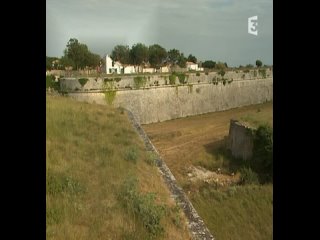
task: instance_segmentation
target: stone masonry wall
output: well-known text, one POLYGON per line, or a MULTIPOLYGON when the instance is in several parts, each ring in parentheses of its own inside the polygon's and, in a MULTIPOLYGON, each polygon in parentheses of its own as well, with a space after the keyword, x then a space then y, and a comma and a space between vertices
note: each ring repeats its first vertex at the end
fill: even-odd
POLYGON ((249 127, 236 120, 230 120, 230 124, 228 140, 228 147, 231 151, 233 156, 237 158, 241 158, 245 160, 249 160, 252 156, 253 146, 253 136, 251 132, 249 127))
MULTIPOLYGON (((249 80, 239 80, 223 85, 221 81, 216 85, 207 83, 190 85, 176 86, 166 86, 153 88, 134 90, 116 90, 112 105, 116 107, 122 107, 130 110, 141 124, 146 124, 154 122, 159 122, 172 119, 189 116, 225 110, 238 107, 261 103, 272 100, 273 98, 273 78, 249 80)), ((69 92, 68 95, 78 100, 101 104, 107 104, 104 91, 96 92, 88 92, 69 92)))

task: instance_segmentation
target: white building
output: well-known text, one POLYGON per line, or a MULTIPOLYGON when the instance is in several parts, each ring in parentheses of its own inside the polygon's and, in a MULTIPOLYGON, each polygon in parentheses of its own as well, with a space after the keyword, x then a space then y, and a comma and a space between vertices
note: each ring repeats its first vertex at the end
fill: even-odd
POLYGON ((106 55, 105 60, 106 64, 105 71, 107 74, 117 73, 115 74, 126 74, 135 73, 135 67, 131 65, 124 65, 117 61, 113 61, 108 55, 106 55))
POLYGON ((186 62, 186 67, 188 70, 203 71, 203 68, 199 68, 198 65, 198 64, 191 62, 186 62))

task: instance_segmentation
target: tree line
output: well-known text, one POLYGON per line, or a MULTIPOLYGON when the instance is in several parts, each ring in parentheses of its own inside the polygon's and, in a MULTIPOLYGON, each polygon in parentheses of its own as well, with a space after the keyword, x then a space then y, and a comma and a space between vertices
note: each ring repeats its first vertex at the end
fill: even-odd
MULTIPOLYGON (((165 48, 158 44, 155 44, 148 46, 142 43, 135 43, 131 48, 127 45, 116 45, 111 52, 111 57, 114 61, 118 61, 123 64, 140 65, 149 63, 152 68, 159 68, 168 64, 185 68, 186 66, 186 62, 198 63, 198 59, 190 53, 187 58, 182 51, 174 48, 167 51, 165 48)), ((65 67, 70 66, 74 69, 95 68, 104 65, 104 60, 97 54, 91 52, 88 48, 86 44, 81 43, 75 38, 71 38, 67 43, 64 54, 60 59, 55 57, 46 57, 46 67, 48 70, 55 69, 65 69, 65 67)), ((221 69, 228 68, 227 63, 217 62, 211 60, 207 60, 203 62, 199 62, 200 67, 208 69, 221 69)), ((257 68, 262 66, 262 62, 257 59, 256 64, 257 68)), ((250 68, 254 65, 248 64, 245 68, 250 68)), ((244 66, 240 66, 240 68, 244 66)))

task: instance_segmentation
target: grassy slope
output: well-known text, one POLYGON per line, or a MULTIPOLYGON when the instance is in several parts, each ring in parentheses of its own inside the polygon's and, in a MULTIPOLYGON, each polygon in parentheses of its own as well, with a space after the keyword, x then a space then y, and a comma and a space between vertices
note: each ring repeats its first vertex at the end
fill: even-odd
POLYGON ((131 176, 137 177, 139 181, 139 189, 140 193, 152 192, 156 193, 156 204, 165 204, 166 211, 160 223, 166 231, 159 239, 189 239, 189 235, 186 229, 186 225, 181 213, 176 210, 175 205, 166 188, 156 167, 147 164, 148 156, 141 141, 130 125, 125 114, 107 106, 93 105, 77 102, 67 98, 47 96, 46 105, 46 146, 47 192, 46 196, 47 208, 47 239, 147 239, 152 237, 143 226, 141 218, 128 209, 124 207, 124 203, 119 194, 124 180, 131 176), (128 154, 133 152, 137 153, 137 162, 125 160, 128 154))
POLYGON ((196 166, 200 165, 210 170, 215 170, 219 167, 228 172, 233 165, 229 157, 222 152, 220 148, 223 137, 228 135, 230 118, 240 119, 247 122, 253 126, 263 123, 273 126, 272 102, 256 105, 254 105, 230 110, 222 112, 211 113, 182 119, 178 119, 166 122, 146 125, 144 127, 154 143, 164 157, 165 160, 181 186, 188 192, 191 191, 189 195, 190 200, 213 234, 218 239, 241 239, 245 240, 268 239, 272 239, 273 185, 253 186, 238 186, 223 190, 215 190, 207 184, 193 185, 188 181, 186 166, 192 165, 196 166), (191 139, 190 145, 185 143, 191 139), (171 131, 173 128, 175 132, 171 131))

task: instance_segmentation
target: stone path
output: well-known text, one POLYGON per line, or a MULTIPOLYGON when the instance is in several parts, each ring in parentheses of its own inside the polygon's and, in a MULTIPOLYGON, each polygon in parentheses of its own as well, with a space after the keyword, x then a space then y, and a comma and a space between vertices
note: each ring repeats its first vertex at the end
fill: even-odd
POLYGON ((183 210, 187 218, 189 230, 191 231, 194 240, 214 240, 214 238, 208 229, 205 225, 203 221, 194 208, 187 196, 184 192, 181 187, 179 187, 177 183, 175 178, 165 163, 161 158, 160 155, 134 116, 131 111, 127 110, 128 115, 129 119, 137 132, 143 140, 145 144, 147 151, 151 151, 155 153, 157 157, 157 165, 163 177, 166 184, 175 200, 178 204, 183 210))

